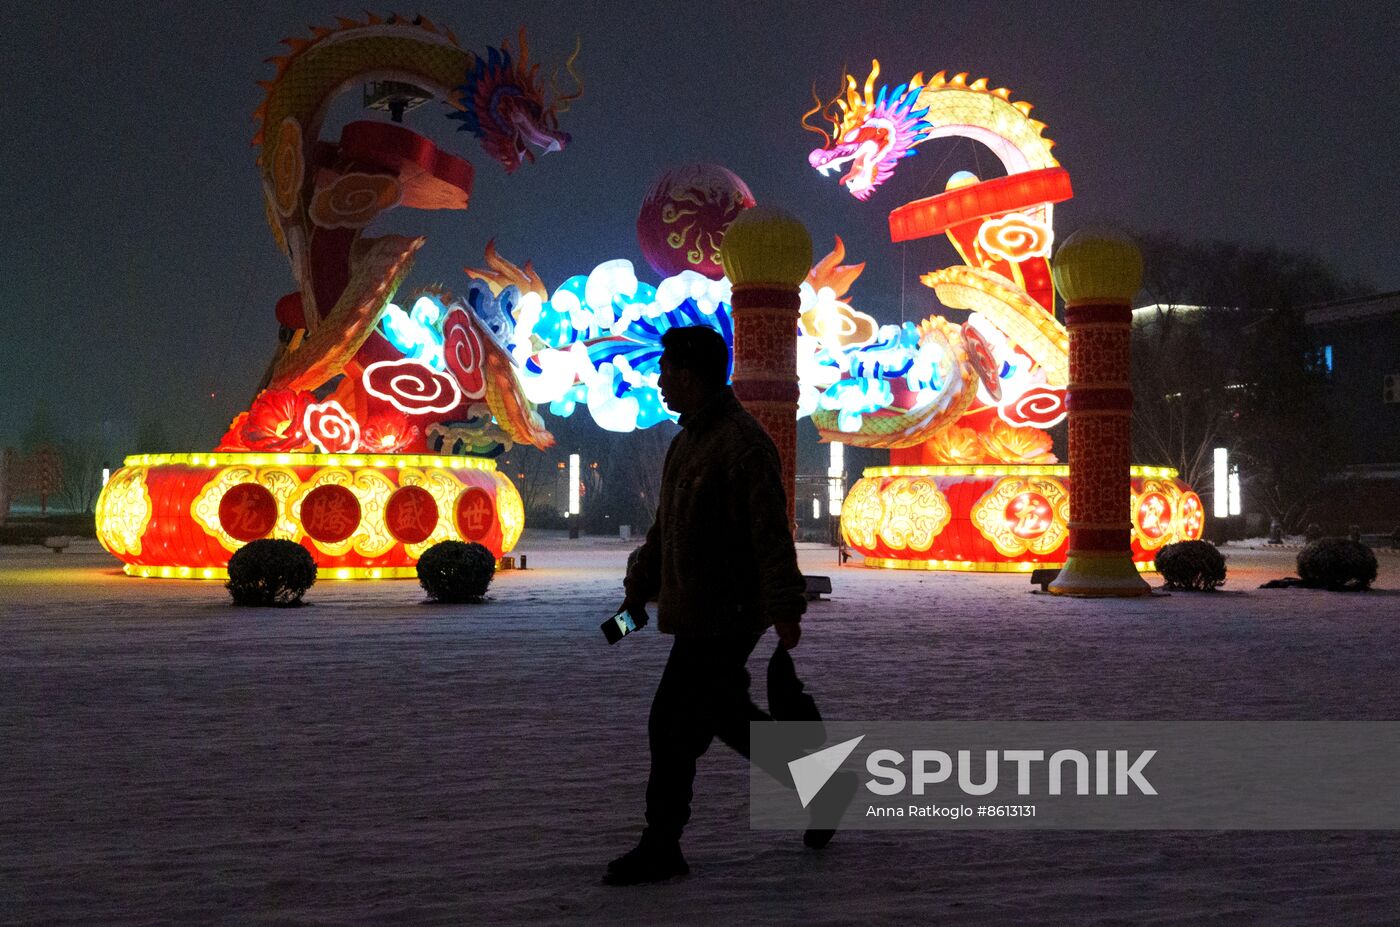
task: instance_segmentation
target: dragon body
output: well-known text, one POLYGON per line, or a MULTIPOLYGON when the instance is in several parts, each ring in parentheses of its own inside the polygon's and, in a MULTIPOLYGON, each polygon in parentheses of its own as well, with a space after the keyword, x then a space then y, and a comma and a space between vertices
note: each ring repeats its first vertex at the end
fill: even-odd
MULTIPOLYGON (((653 285, 639 280, 629 260, 606 261, 585 275, 572 276, 549 293, 529 266, 518 268, 488 248, 485 268, 467 271, 484 290, 476 298, 511 353, 526 396, 564 417, 584 408, 599 427, 623 433, 677 418, 662 402, 658 389, 662 335, 672 327, 697 325, 712 327, 732 345, 734 331, 729 282, 686 270, 653 285)), ((960 461, 987 458, 1014 463, 1041 462, 1048 452, 1048 437, 1038 430, 1022 430, 1000 421, 990 426, 985 437, 956 429, 988 384, 1000 381, 973 347, 986 345, 968 328, 935 316, 916 324, 884 325, 845 302, 847 291, 863 271, 864 264, 844 264, 845 246, 838 237, 832 251, 816 263, 801 287, 796 360, 799 390, 798 417, 810 417, 822 433, 853 444, 896 450, 927 443, 930 435, 957 434, 958 443, 949 449, 960 461)))
MULTIPOLYGON (((888 326, 852 306, 847 295, 865 264, 846 264, 842 241, 814 266, 801 288, 798 339, 799 417, 811 417, 822 438, 947 463, 995 462, 1025 464, 1054 462, 1047 427, 1063 416, 1067 340, 1050 310, 1054 298, 1048 271, 1050 203, 1032 198, 1011 208, 960 216, 945 229, 966 263, 931 273, 924 279, 947 305, 972 313, 961 325, 939 316, 888 326)), ((709 325, 733 343, 729 282, 684 270, 653 285, 639 280, 630 261, 607 261, 549 291, 530 266, 517 267, 488 247, 484 268, 467 270, 474 283, 469 299, 511 359, 527 402, 547 403, 551 412, 565 417, 584 407, 599 426, 620 433, 674 419, 657 392, 661 334, 678 325, 709 325)), ((839 169, 849 191, 864 200, 925 140, 959 134, 985 142, 1002 157, 1013 179, 1059 169, 1040 123, 1029 118, 1030 106, 965 75, 917 77, 895 89, 875 88, 878 64, 860 89, 848 75, 832 115, 835 131, 808 161, 825 174, 839 169)), ((985 182, 955 176, 945 197, 996 192, 1007 177, 985 182)))
MULTIPOLYGON (((310 427, 317 414, 354 422, 361 448, 486 453, 515 441, 547 446, 552 440, 534 406, 543 402, 561 416, 585 406, 600 426, 622 432, 674 418, 657 392, 661 333, 677 325, 708 324, 732 340, 728 283, 685 270, 654 285, 639 282, 629 262, 612 260, 549 291, 528 264, 520 269, 488 248, 484 268, 467 270, 472 282, 460 301, 442 290, 421 291, 399 306, 392 301, 423 241, 416 237, 363 235, 372 218, 391 207, 466 208, 473 173, 467 163, 400 127, 381 122, 348 124, 336 144, 317 139, 327 105, 344 88, 371 79, 403 81, 449 103, 454 118, 508 171, 568 142, 528 60, 524 41, 475 56, 430 22, 352 21, 289 43, 260 112, 260 163, 270 223, 289 259, 299 288, 278 310, 285 334, 260 400, 231 427, 226 446, 320 444, 310 427)), ((946 231, 966 263, 925 277, 946 304, 973 313, 961 326, 936 315, 916 324, 881 325, 846 300, 864 264, 845 264, 842 243, 814 267, 803 289, 798 337, 799 415, 811 416, 823 438, 954 462, 1052 460, 1043 428, 1062 412, 1065 365, 1063 328, 1054 320, 1047 262, 1050 203, 1034 202, 948 224, 946 231)), ((942 74, 876 90, 878 62, 862 86, 849 76, 828 111, 835 131, 808 161, 825 174, 839 169, 848 191, 865 200, 924 142, 955 134, 991 146, 1011 175, 1058 168, 1041 125, 1004 90, 942 74)), ((949 195, 966 195, 969 181, 956 178, 949 195)))
POLYGON ((890 214, 891 232, 896 241, 945 233, 965 263, 927 273, 921 278, 948 307, 970 311, 970 319, 955 331, 928 324, 920 328, 922 339, 939 332, 961 373, 947 379, 969 394, 953 403, 944 390, 914 396, 868 412, 854 430, 828 416, 814 418, 823 437, 864 446, 918 449, 900 459, 911 462, 960 463, 1007 461, 1008 453, 1019 462, 1053 462, 1043 430, 1063 419, 1068 370, 1066 329, 1054 318, 1054 292, 1049 272, 1053 203, 1070 196, 1068 177, 1054 156, 1043 123, 1030 117, 1031 104, 1012 100, 1008 89, 991 87, 986 78, 969 81, 967 74, 916 76, 894 88, 876 87, 880 69, 876 60, 862 85, 845 73, 841 91, 827 103, 819 99, 803 118, 803 126, 822 135, 823 145, 810 153, 809 164, 825 176, 839 171, 840 181, 855 198, 867 201, 921 145, 937 138, 964 138, 983 144, 995 154, 1008 176, 986 180, 962 171, 950 178, 945 193, 901 206, 890 214), (807 118, 820 112, 831 122, 831 132, 808 123, 807 118), (893 420, 908 426, 893 430, 893 420))
POLYGON ((560 151, 570 140, 556 118, 578 94, 547 93, 529 53, 523 29, 514 48, 506 43, 478 54, 463 48, 453 33, 427 19, 371 16, 284 40, 289 53, 269 60, 277 67, 255 116, 259 124, 255 139, 268 223, 288 259, 298 288, 277 306, 283 336, 252 407, 233 421, 220 450, 261 450, 274 444, 285 450, 482 451, 518 441, 547 447, 553 440, 522 390, 503 342, 476 311, 444 290, 424 291, 432 305, 391 331, 385 318, 425 239, 419 236, 365 234, 372 221, 391 208, 466 209, 475 172, 469 162, 397 123, 405 109, 431 98, 446 104, 461 130, 476 136, 486 153, 511 173, 540 152, 560 151), (348 89, 377 82, 400 94, 394 122, 364 120, 347 123, 336 142, 319 138, 330 103, 348 89), (267 422, 287 409, 287 396, 302 397, 292 408, 326 407, 339 425, 334 434, 316 434, 312 416, 267 422), (439 348, 437 353, 407 355, 394 338, 406 330, 439 348))

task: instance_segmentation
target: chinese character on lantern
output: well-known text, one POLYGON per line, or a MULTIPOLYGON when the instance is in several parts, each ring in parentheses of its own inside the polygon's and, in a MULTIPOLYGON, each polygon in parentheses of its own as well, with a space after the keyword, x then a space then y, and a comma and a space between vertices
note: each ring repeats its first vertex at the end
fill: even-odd
POLYGON ((219 524, 226 533, 237 540, 250 541, 264 538, 274 529, 277 513, 277 504, 275 498, 267 488, 255 483, 240 483, 230 488, 220 500, 218 511, 219 524))
POLYGON ((397 489, 386 504, 385 517, 387 529, 397 539, 408 544, 421 543, 431 536, 437 526, 438 516, 436 501, 429 492, 421 487, 410 485, 397 489))
POLYGON ((1031 540, 1041 537, 1051 526, 1053 519, 1053 509, 1049 502, 1043 495, 1033 492, 1024 492, 1015 496, 1006 507, 1005 514, 1014 535, 1025 540, 1031 540))
POLYGON ((458 500, 456 508, 456 522, 460 534, 469 541, 480 541, 488 535, 493 527, 495 519, 495 506, 490 494, 481 488, 473 487, 464 491, 458 500))
POLYGON ((307 534, 316 540, 326 543, 337 543, 349 537, 359 525, 361 514, 359 502, 351 491, 344 486, 329 484, 313 489, 303 501, 301 507, 301 519, 303 528, 307 534))

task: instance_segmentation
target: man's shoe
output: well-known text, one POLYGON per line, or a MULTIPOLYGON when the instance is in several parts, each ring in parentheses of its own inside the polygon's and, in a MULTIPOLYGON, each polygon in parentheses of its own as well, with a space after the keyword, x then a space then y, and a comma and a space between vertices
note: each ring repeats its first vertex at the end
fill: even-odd
POLYGON ((653 840, 644 835, 637 847, 609 863, 603 881, 608 885, 623 886, 657 882, 690 873, 689 867, 682 854, 678 843, 653 840))
POLYGON ((855 773, 848 771, 835 773, 830 783, 817 797, 811 813, 812 826, 804 832, 803 839, 804 845, 812 849, 823 849, 833 838, 840 821, 854 797, 858 786, 858 778, 855 773))

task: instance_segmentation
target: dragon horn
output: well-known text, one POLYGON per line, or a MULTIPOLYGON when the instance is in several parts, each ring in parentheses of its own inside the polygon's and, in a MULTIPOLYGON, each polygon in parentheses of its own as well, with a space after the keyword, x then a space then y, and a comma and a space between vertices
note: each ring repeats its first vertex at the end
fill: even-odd
POLYGON ((806 130, 822 135, 824 140, 823 148, 829 147, 832 141, 831 136, 821 127, 812 125, 807 122, 808 117, 823 111, 829 105, 817 94, 815 81, 812 86, 812 96, 814 100, 814 107, 802 115, 801 124, 806 130))
POLYGON ((869 104, 873 98, 873 90, 875 82, 880 72, 880 67, 878 59, 872 59, 872 69, 864 84, 864 101, 869 104))

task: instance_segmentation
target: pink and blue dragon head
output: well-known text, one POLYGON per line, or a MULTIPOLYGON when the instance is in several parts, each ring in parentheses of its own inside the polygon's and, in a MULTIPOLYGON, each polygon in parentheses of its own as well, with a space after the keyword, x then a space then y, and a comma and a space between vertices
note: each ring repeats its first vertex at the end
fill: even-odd
POLYGON ((826 104, 817 97, 817 105, 803 116, 803 126, 824 136, 825 144, 809 153, 809 164, 825 176, 839 168, 847 168, 840 180, 857 199, 867 200, 877 187, 893 174, 899 160, 915 153, 914 146, 926 139, 933 128, 925 119, 927 108, 916 108, 924 85, 922 73, 892 90, 883 84, 875 95, 874 88, 880 65, 877 59, 860 92, 853 76, 844 74, 845 90, 826 104), (806 118, 820 112, 833 124, 833 134, 807 123, 806 118))
POLYGON ((478 136, 486 153, 501 163, 510 174, 525 161, 534 162, 536 149, 541 153, 559 151, 569 143, 570 135, 558 128, 558 118, 581 93, 582 88, 572 67, 577 51, 568 60, 566 67, 578 86, 573 94, 562 95, 554 87, 549 100, 539 76, 539 64, 530 65, 524 29, 519 34, 518 58, 504 42, 501 48, 488 48, 485 56, 478 56, 460 89, 463 110, 448 116, 462 122, 461 128, 478 136))

